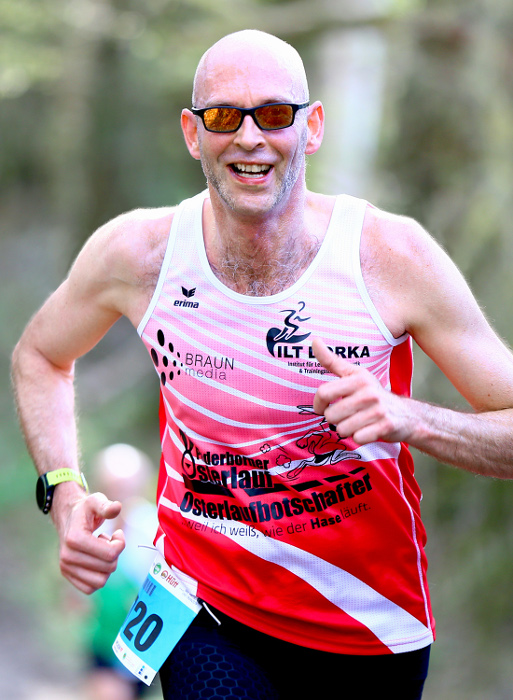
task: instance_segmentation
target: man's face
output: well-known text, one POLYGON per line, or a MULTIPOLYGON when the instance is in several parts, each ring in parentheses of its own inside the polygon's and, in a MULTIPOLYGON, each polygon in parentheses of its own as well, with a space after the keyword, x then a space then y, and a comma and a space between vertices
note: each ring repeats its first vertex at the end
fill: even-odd
MULTIPOLYGON (((250 116, 246 116, 238 132, 223 134, 207 132, 198 119, 198 140, 203 170, 211 187, 216 191, 223 203, 233 211, 246 216, 260 216, 286 205, 292 192, 304 186, 305 151, 307 140, 307 109, 297 111, 295 122, 291 127, 275 131, 261 131, 250 116)), ((198 92, 196 107, 227 105, 242 107, 255 107, 266 103, 281 102, 297 103, 303 101, 287 69, 279 65, 273 57, 266 54, 256 55, 252 49, 237 56, 224 57, 211 62, 198 92)))

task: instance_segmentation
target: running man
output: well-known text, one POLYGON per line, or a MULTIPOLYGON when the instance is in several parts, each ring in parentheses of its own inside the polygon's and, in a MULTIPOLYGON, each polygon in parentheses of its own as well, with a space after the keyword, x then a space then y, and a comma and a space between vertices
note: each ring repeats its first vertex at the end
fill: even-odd
POLYGON ((13 373, 22 428, 39 474, 59 484, 42 489, 42 506, 49 509, 59 535, 61 573, 87 594, 104 585, 125 543, 122 531, 96 539, 92 534, 104 520, 118 517, 120 505, 99 494, 87 495, 81 484, 73 399, 74 362, 94 346, 122 314, 129 319, 148 349, 160 381, 163 456, 158 491, 159 525, 155 543, 168 562, 195 581, 198 595, 222 623, 201 611, 161 670, 164 698, 215 697, 218 686, 240 698, 304 697, 335 685, 340 697, 376 698, 387 690, 396 700, 421 698, 434 629, 426 577, 425 536, 409 444, 440 460, 473 472, 501 478, 513 477, 513 357, 487 322, 455 265, 415 221, 384 212, 357 198, 313 193, 305 187, 305 158, 320 148, 325 117, 322 103, 310 99, 302 61, 294 49, 274 36, 250 30, 225 36, 203 55, 195 75, 192 106, 181 114, 186 147, 203 168, 208 189, 177 207, 128 212, 103 225, 84 246, 65 281, 31 320, 14 352, 13 373), (412 337, 474 408, 465 414, 410 398, 412 337), (355 460, 326 460, 288 480, 282 455, 295 464, 313 459, 304 436, 318 429, 320 414, 355 460), (319 416, 296 408, 311 405, 319 416), (50 474, 66 468, 65 477, 50 474))

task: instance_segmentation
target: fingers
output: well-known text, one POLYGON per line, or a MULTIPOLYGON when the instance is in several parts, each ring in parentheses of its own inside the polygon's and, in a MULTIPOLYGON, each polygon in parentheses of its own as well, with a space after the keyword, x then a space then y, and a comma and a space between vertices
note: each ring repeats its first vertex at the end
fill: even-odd
POLYGON ((351 437, 358 446, 385 439, 389 440, 395 427, 385 414, 381 411, 379 406, 372 407, 368 410, 355 411, 347 416, 345 412, 329 419, 336 427, 337 433, 342 437, 351 437))
POLYGON ((329 371, 338 376, 340 376, 337 371, 338 367, 337 359, 341 359, 330 350, 324 341, 319 338, 314 338, 312 344, 312 349, 315 356, 322 366, 329 371))
POLYGON ((314 338, 312 344, 312 349, 315 356, 319 363, 327 369, 331 371, 331 365, 335 356, 328 348, 322 339, 318 338, 314 338))
POLYGON ((359 381, 358 376, 362 370, 341 357, 333 354, 321 339, 315 338, 312 344, 313 351, 319 363, 326 369, 339 377, 339 380, 327 382, 321 384, 314 398, 313 407, 315 412, 320 415, 325 415, 328 421, 326 410, 333 401, 352 394, 356 391, 359 381))
POLYGON ((320 338, 314 338, 312 344, 312 349, 317 360, 323 367, 339 377, 352 375, 356 368, 356 366, 332 352, 320 338))
POLYGON ((61 536, 60 559, 61 573, 80 590, 86 593, 91 593, 104 585, 111 573, 115 570, 118 558, 125 546, 125 540, 122 530, 117 530, 110 536, 104 533, 98 536, 93 533, 106 519, 111 519, 119 515, 122 505, 118 502, 111 502, 102 494, 93 494, 76 503, 70 515, 65 532, 61 536))
POLYGON ((89 594, 104 586, 110 576, 116 569, 118 557, 124 549, 125 543, 123 534, 119 531, 109 539, 106 535, 99 537, 89 534, 86 538, 79 535, 75 537, 71 535, 67 537, 61 548, 60 557, 60 565, 62 574, 81 591, 89 594))
POLYGON ((391 442, 406 440, 411 428, 411 419, 407 413, 407 407, 403 399, 384 389, 376 377, 365 368, 349 362, 331 352, 322 340, 314 339, 312 348, 320 364, 339 378, 322 383, 315 394, 313 406, 315 412, 325 417, 328 423, 336 426, 337 433, 344 438, 352 438, 354 442, 361 445, 380 440, 391 442))
POLYGON ((60 563, 61 574, 66 578, 81 591, 88 594, 92 593, 105 585, 110 575, 115 571, 117 562, 117 554, 113 551, 111 554, 111 561, 101 560, 84 554, 70 548, 64 548, 61 554, 60 563))

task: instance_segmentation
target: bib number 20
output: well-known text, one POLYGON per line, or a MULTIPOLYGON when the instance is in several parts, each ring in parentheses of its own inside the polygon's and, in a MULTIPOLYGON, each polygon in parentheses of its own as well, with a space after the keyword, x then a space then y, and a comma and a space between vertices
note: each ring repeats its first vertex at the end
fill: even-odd
POLYGON ((141 600, 137 598, 131 610, 136 613, 134 617, 130 617, 122 632, 126 639, 133 642, 134 647, 140 652, 146 651, 155 643, 163 628, 163 621, 161 617, 154 613, 147 615, 148 611, 147 605, 141 600))

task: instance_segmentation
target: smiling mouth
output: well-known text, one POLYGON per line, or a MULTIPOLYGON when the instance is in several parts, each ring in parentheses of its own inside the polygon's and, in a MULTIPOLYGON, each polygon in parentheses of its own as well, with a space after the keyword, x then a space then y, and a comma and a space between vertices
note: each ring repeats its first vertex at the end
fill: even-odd
POLYGON ((257 164, 249 164, 235 163, 230 166, 235 173, 244 177, 252 178, 260 177, 268 173, 271 168, 271 165, 257 164))

